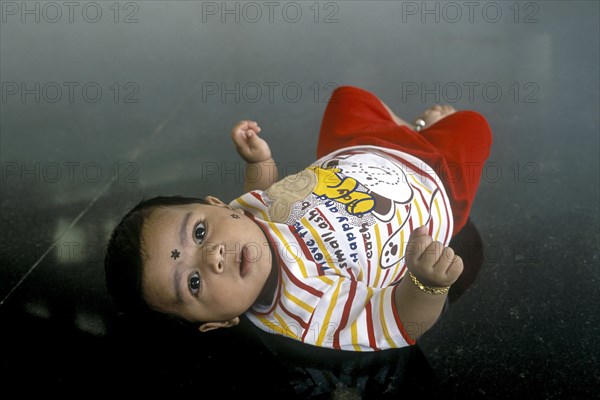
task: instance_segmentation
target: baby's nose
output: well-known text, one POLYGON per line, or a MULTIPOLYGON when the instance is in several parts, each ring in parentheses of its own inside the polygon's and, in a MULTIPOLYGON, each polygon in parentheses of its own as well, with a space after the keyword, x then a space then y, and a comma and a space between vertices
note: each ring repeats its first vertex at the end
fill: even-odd
POLYGON ((203 264, 212 271, 220 274, 223 270, 224 253, 225 251, 223 243, 212 243, 204 247, 205 251, 203 255, 203 264))

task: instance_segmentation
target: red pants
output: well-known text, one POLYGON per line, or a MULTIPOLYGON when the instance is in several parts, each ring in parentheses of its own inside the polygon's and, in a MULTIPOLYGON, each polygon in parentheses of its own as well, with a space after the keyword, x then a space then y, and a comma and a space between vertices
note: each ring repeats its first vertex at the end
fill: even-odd
POLYGON ((418 133, 405 126, 398 126, 378 98, 366 90, 351 86, 341 86, 334 91, 323 116, 317 150, 318 158, 341 148, 359 145, 371 145, 394 149, 413 155, 432 167, 442 181, 449 197, 454 218, 454 236, 467 222, 472 203, 475 197, 484 164, 489 154, 492 141, 491 129, 485 118, 481 114, 471 111, 459 111, 422 130, 418 133))

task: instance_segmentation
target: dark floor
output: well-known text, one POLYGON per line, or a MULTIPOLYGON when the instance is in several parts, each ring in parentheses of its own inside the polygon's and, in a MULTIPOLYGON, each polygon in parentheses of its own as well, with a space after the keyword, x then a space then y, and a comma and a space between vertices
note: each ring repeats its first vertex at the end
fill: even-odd
POLYGON ((600 390, 599 148, 599 3, 594 1, 466 2, 335 1, 331 2, 204 2, 182 1, 114 2, 1 2, 0 38, 1 122, 0 388, 22 394, 115 393, 128 388, 151 394, 160 389, 203 395, 212 383, 225 395, 303 398, 398 398, 409 390, 444 398, 598 398, 600 390), (453 244, 463 253, 469 272, 453 291, 452 303, 437 325, 412 348, 369 355, 314 353, 253 334, 248 324, 208 339, 176 328, 156 329, 118 315, 104 290, 103 249, 110 232, 122 215, 142 198, 160 194, 215 195, 228 200, 241 193, 241 166, 228 134, 239 119, 258 120, 284 175, 313 162, 321 118, 333 86, 356 85, 375 93, 407 121, 434 103, 450 103, 459 109, 473 109, 486 115, 494 131, 494 142, 467 230, 453 244))

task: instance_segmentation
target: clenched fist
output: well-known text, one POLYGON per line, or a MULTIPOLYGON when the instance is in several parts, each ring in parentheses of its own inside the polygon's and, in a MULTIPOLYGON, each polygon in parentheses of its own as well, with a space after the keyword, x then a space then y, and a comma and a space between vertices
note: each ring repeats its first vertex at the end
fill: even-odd
POLYGON ((248 163, 258 163, 269 160, 271 157, 271 151, 266 141, 258 136, 258 134, 261 130, 256 121, 244 120, 236 124, 232 130, 232 139, 240 156, 248 163))
POLYGON ((427 235, 427 226, 422 226, 411 233, 406 250, 406 258, 407 268, 423 285, 433 287, 444 287, 451 286, 458 278, 463 270, 463 261, 459 256, 455 255, 453 250, 449 247, 444 247, 442 243, 438 241, 434 242, 431 236, 427 235))

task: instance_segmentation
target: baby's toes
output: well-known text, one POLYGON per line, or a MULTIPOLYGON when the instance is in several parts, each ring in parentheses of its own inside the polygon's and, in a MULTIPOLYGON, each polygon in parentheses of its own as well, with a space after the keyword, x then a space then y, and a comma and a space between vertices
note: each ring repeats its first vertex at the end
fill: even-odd
POLYGON ((455 113, 456 111, 453 106, 448 105, 444 105, 443 108, 443 114, 448 115, 455 113))
POLYGON ((438 109, 433 107, 428 108, 430 109, 425 110, 423 114, 427 116, 438 116, 443 113, 441 108, 438 109))

